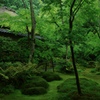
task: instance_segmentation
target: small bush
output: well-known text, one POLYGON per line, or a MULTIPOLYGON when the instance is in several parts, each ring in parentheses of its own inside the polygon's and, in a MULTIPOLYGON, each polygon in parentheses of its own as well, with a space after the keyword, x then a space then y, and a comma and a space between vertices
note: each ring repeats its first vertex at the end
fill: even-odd
POLYGON ((7 69, 8 67, 13 66, 12 62, 0 62, 0 67, 3 69, 7 69))
POLYGON ((89 61, 88 64, 88 68, 95 68, 96 66, 95 61, 89 61))
POLYGON ((43 87, 33 87, 29 88, 26 88, 21 91, 23 93, 21 94, 30 95, 35 95, 44 94, 48 91, 43 87))
POLYGON ((52 81, 57 80, 61 80, 62 78, 57 74, 53 72, 44 72, 42 75, 43 78, 49 82, 52 81))
POLYGON ((91 73, 96 73, 97 71, 96 67, 95 69, 94 67, 91 71, 91 73))
POLYGON ((97 72, 96 75, 100 75, 100 72, 97 72))
POLYGON ((49 85, 46 80, 45 80, 42 78, 38 76, 35 76, 31 77, 31 78, 26 80, 26 82, 24 82, 22 87, 21 88, 22 93, 25 94, 31 95, 36 94, 42 94, 46 93, 46 91, 49 86, 49 85), (32 92, 33 92, 33 93, 32 94, 32 92))
POLYGON ((13 85, 18 89, 20 89, 27 80, 31 80, 30 72, 26 71, 22 71, 22 72, 17 73, 15 76, 10 79, 13 85))
POLYGON ((14 92, 14 86, 10 85, 6 85, 5 87, 0 88, 0 93, 5 94, 9 94, 14 92))
POLYGON ((26 80, 26 83, 25 81, 22 88, 26 88, 37 87, 41 87, 48 88, 49 86, 47 82, 47 81, 42 78, 38 76, 35 76, 31 77, 31 78, 26 80))
POLYGON ((60 99, 65 100, 100 100, 100 94, 99 96, 100 89, 100 85, 97 83, 91 80, 85 79, 86 78, 81 78, 80 81, 82 92, 83 93, 82 96, 78 95, 77 90, 76 82, 74 78, 69 78, 71 79, 68 79, 58 86, 57 87, 58 93, 60 93, 58 97, 58 100, 62 100, 60 99), (65 94, 66 92, 66 96, 65 94))
POLYGON ((22 63, 20 62, 16 62, 12 64, 14 65, 12 66, 17 67, 22 67, 22 63))

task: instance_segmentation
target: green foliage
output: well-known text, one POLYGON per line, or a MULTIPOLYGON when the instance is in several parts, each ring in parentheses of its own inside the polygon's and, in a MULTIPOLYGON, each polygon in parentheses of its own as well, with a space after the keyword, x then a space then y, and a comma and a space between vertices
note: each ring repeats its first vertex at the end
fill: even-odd
POLYGON ((91 73, 96 73, 97 71, 96 67, 95 69, 94 67, 91 71, 91 73))
POLYGON ((29 88, 37 86, 37 87, 41 86, 40 87, 48 88, 49 85, 48 85, 47 81, 42 78, 38 76, 30 76, 32 77, 28 77, 25 81, 22 87, 23 88, 29 88))
POLYGON ((3 69, 5 69, 13 65, 11 62, 0 62, 0 67, 3 69))
POLYGON ((20 55, 21 53, 20 57, 23 63, 24 61, 27 62, 28 62, 28 60, 30 52, 30 47, 28 38, 22 38, 18 40, 18 44, 21 50, 20 51, 20 55))
POLYGON ((3 87, 0 87, 0 93, 7 95, 13 93, 15 91, 14 86, 10 85, 7 85, 3 87))
POLYGON ((94 62, 95 63, 95 61, 99 61, 99 57, 100 47, 98 43, 100 42, 100 39, 99 39, 97 34, 94 35, 91 31, 87 36, 86 39, 85 44, 80 44, 80 45, 75 47, 75 51, 76 57, 77 62, 83 65, 83 66, 90 67, 88 66, 93 67, 91 66, 95 67, 95 64, 90 65, 89 65, 91 61, 91 63, 94 62))
POLYGON ((19 40, 17 44, 17 41, 15 41, 10 38, 0 37, 0 46, 1 44, 0 50, 0 54, 2 57, 1 59, 0 57, 0 62, 14 62, 18 61, 23 62, 28 62, 29 52, 29 48, 28 50, 29 47, 27 43, 28 43, 28 40, 24 39, 24 38, 19 40))
POLYGON ((53 72, 44 72, 43 74, 42 72, 42 77, 49 82, 56 80, 61 80, 62 78, 57 74, 53 72))
POLYGON ((38 95, 47 93, 47 90, 43 87, 30 87, 32 88, 27 88, 22 90, 22 92, 21 90, 22 94, 29 95, 38 95))
POLYGON ((56 59, 55 64, 56 62, 56 67, 54 68, 56 68, 58 72, 70 74, 73 74, 74 71, 73 70, 72 64, 70 60, 66 61, 66 59, 65 58, 61 59, 63 58, 56 58, 55 61, 56 59))
POLYGON ((1 67, 0 72, 0 82, 1 80, 0 87, 0 91, 1 89, 0 93, 8 94, 13 92, 15 86, 16 89, 20 89, 21 90, 23 94, 27 94, 32 95, 32 93, 35 94, 43 94, 47 92, 47 87, 48 89, 49 85, 46 80, 45 80, 42 78, 38 76, 35 76, 36 74, 35 66, 31 64, 25 65, 27 66, 23 65, 25 66, 20 65, 20 63, 16 62, 18 63, 11 64, 13 65, 6 68, 7 69, 2 69, 1 67), (12 66, 15 65, 14 67, 12 66), (11 86, 13 87, 10 87, 11 86))
POLYGON ((83 78, 80 79, 81 86, 82 92, 83 94, 80 96, 78 95, 77 90, 76 83, 74 78, 70 78, 70 79, 65 80, 63 83, 58 86, 57 87, 59 94, 60 92, 58 99, 59 100, 63 99, 64 100, 66 99, 71 100, 77 100, 75 99, 82 100, 99 100, 100 98, 99 93, 100 89, 100 85, 97 83, 91 80, 90 80, 83 78), (95 94, 94 92, 95 90, 95 94))
POLYGON ((29 77, 29 78, 24 81, 26 82, 23 82, 22 86, 23 85, 21 89, 21 92, 24 94, 31 95, 38 94, 42 94, 46 93, 46 89, 48 88, 49 84, 48 85, 47 81, 42 78, 38 76, 31 76, 33 77, 29 77))
POLYGON ((1 44, 0 51, 0 55, 3 57, 0 59, 1 63, 3 61, 7 62, 8 60, 9 62, 12 61, 12 62, 17 60, 21 58, 18 57, 20 57, 20 53, 19 55, 20 49, 17 43, 18 42, 16 42, 9 38, 1 37, 0 38, 0 46, 1 44))
POLYGON ((14 62, 12 66, 17 67, 22 67, 24 65, 20 62, 14 62))
POLYGON ((99 62, 95 62, 96 65, 95 68, 91 69, 91 73, 96 73, 94 74, 99 75, 100 73, 100 63, 99 62))

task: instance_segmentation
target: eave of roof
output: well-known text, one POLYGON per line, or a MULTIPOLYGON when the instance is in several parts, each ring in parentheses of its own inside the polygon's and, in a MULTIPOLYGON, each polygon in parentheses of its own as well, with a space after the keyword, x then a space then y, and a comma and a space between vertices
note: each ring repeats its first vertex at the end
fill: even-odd
POLYGON ((14 10, 11 9, 6 7, 1 7, 0 10, 0 14, 5 13, 9 14, 11 16, 17 16, 17 15, 14 10))
MULTIPOLYGON (((11 30, 7 29, 0 28, 0 33, 5 33, 14 35, 23 37, 27 37, 28 35, 29 34, 18 33, 14 34, 16 33, 9 31, 11 30)), ((35 38, 39 39, 43 39, 41 36, 37 35, 35 35, 35 38)))

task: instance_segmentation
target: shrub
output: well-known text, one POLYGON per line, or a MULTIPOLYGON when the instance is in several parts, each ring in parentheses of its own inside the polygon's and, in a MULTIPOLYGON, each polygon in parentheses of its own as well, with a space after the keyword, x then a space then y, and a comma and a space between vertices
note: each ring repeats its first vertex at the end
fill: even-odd
POLYGON ((30 95, 37 95, 46 93, 48 91, 43 87, 33 87, 29 88, 26 88, 21 91, 23 93, 21 94, 30 95))
POLYGON ((95 61, 89 61, 88 64, 88 68, 95 68, 96 66, 95 61))
POLYGON ((98 76, 99 74, 98 73, 100 73, 100 63, 96 62, 96 67, 90 71, 92 72, 90 73, 96 73, 98 76))
POLYGON ((97 72, 96 75, 100 75, 100 72, 97 72))
POLYGON ((52 81, 57 80, 61 80, 62 78, 57 74, 53 72, 44 72, 42 75, 43 78, 49 82, 52 81))
POLYGON ((20 62, 14 62, 13 65, 15 67, 22 67, 22 63, 20 62))
POLYGON ((30 72, 26 71, 22 71, 20 72, 19 72, 13 77, 11 79, 12 84, 17 88, 20 89, 25 82, 30 78, 30 72))
POLYGON ((5 94, 9 94, 14 92, 14 86, 12 85, 11 84, 9 80, 10 80, 10 78, 4 74, 2 73, 0 73, 0 93, 5 94))
POLYGON ((17 42, 12 40, 11 38, 1 37, 0 38, 0 56, 2 56, 0 59, 1 63, 2 61, 7 62, 12 61, 13 62, 19 59, 20 53, 19 55, 20 49, 17 42))
POLYGON ((14 86, 10 85, 7 85, 1 88, 0 89, 0 93, 5 94, 9 94, 14 92, 14 86))
POLYGON ((11 66, 13 66, 13 63, 11 62, 0 62, 0 66, 2 69, 6 69, 11 66))
POLYGON ((31 78, 26 80, 26 83, 25 81, 22 88, 26 88, 37 87, 41 87, 48 88, 49 85, 48 85, 47 81, 42 78, 38 76, 35 76, 31 77, 31 78))
POLYGON ((58 100, 62 99, 63 100, 100 100, 100 94, 99 96, 100 89, 100 85, 97 83, 91 80, 90 80, 83 78, 80 79, 80 82, 83 95, 82 96, 78 95, 77 91, 76 82, 74 78, 69 78, 71 79, 68 79, 58 86, 57 87, 58 93, 60 93, 59 97, 58 95, 58 100), (66 92, 66 96, 65 94, 66 92))
POLYGON ((29 50, 28 47, 29 49, 29 44, 27 40, 27 39, 22 38, 18 40, 18 42, 13 40, 10 38, 4 37, 0 37, 0 56, 3 56, 0 58, 0 62, 11 62, 9 61, 13 62, 18 61, 23 62, 27 62, 29 57, 29 50))
POLYGON ((46 93, 46 91, 49 86, 49 85, 46 80, 45 80, 42 78, 38 76, 33 76, 33 77, 25 81, 27 82, 24 82, 22 88, 21 87, 21 92, 24 94, 32 95, 33 94, 42 94, 46 93), (32 92, 33 92, 33 93, 32 94, 32 92))
POLYGON ((97 71, 96 67, 95 69, 94 67, 91 71, 91 73, 96 73, 97 71))

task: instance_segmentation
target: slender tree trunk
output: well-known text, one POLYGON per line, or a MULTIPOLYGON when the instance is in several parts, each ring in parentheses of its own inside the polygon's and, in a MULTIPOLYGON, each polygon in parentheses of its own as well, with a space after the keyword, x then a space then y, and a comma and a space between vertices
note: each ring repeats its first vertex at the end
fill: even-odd
POLYGON ((76 82, 78 91, 78 94, 82 95, 80 94, 82 94, 80 84, 79 77, 77 69, 75 62, 74 51, 74 49, 72 45, 72 41, 70 39, 70 48, 72 57, 72 61, 73 65, 76 78, 76 82))
POLYGON ((47 63, 45 63, 45 73, 47 70, 47 63))
POLYGON ((54 68, 54 64, 52 56, 51 58, 51 66, 53 70, 53 73, 55 71, 54 68))
MULTIPOLYGON (((78 73, 75 62, 74 51, 73 42, 71 38, 69 40, 71 53, 72 57, 72 61, 74 69, 76 80, 77 87, 78 93, 80 96, 82 94, 80 85, 78 73)), ((73 12, 73 8, 75 4, 76 0, 73 0, 72 5, 71 3, 70 11, 69 24, 69 35, 72 35, 73 24, 74 18, 75 17, 73 12)))
MULTIPOLYGON (((99 26, 98 36, 100 39, 100 16, 99 14, 99 18, 98 22, 99 26)), ((99 4, 98 6, 100 11, 100 1, 100 0, 98 0, 98 4, 99 4)))
POLYGON ((34 56, 35 44, 35 31, 36 23, 35 18, 33 5, 32 0, 29 0, 30 4, 31 20, 32 24, 31 33, 31 48, 29 58, 29 62, 33 63, 32 62, 34 61, 33 56, 34 56))

